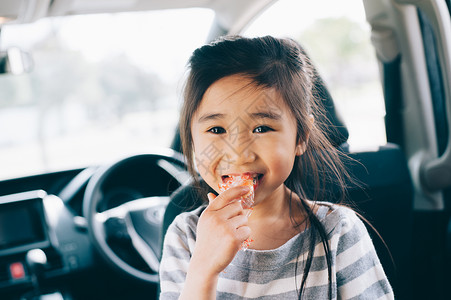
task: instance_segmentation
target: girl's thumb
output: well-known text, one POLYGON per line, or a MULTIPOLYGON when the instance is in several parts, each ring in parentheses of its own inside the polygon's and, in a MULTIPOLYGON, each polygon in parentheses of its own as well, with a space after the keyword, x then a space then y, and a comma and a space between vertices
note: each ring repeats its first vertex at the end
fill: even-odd
POLYGON ((209 202, 211 203, 216 197, 213 193, 208 193, 207 196, 209 202))

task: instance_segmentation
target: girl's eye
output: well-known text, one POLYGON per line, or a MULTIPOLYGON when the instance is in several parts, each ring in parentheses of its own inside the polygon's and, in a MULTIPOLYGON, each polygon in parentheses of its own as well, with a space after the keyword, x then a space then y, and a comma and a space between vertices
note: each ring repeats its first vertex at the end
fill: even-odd
POLYGON ((255 128, 253 132, 256 133, 264 133, 269 131, 273 131, 273 129, 267 126, 259 126, 255 128))
POLYGON ((222 134, 226 132, 224 128, 220 127, 214 127, 210 129, 206 132, 209 132, 215 134, 222 134))

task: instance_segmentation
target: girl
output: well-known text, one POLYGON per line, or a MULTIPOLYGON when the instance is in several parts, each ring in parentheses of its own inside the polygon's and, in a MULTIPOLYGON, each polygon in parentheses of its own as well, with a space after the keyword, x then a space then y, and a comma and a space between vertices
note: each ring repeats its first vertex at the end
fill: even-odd
POLYGON ((180 127, 183 147, 191 174, 196 178, 198 173, 207 184, 219 194, 208 193, 208 204, 191 212, 183 213, 176 218, 166 233, 160 270, 161 299, 389 299, 393 299, 393 293, 364 225, 351 209, 328 202, 323 191, 331 181, 345 189, 345 181, 348 177, 336 148, 331 145, 322 127, 324 122, 314 95, 315 71, 300 46, 291 40, 268 37, 257 38, 228 37, 195 50, 190 60, 190 71, 185 88, 185 101, 182 110, 180 127), (219 185, 231 177, 244 175, 256 179, 254 206, 250 216, 237 199, 249 193, 250 187, 237 186, 219 193, 219 185), (247 250, 240 252, 240 245, 248 239, 252 240, 247 250))

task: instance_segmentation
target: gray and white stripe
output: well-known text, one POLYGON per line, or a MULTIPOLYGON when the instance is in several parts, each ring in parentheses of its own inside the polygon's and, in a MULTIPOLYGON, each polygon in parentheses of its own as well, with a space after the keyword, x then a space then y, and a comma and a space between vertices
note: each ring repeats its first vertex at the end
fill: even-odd
MULTIPOLYGON (((332 257, 332 293, 333 299, 394 299, 393 292, 377 256, 372 242, 364 224, 351 209, 326 202, 321 202, 317 213, 328 234, 328 241, 332 257)), ((217 288, 217 299, 297 299, 299 290, 303 275, 303 266, 307 257, 309 233, 308 229, 294 237, 277 249, 269 250, 255 250, 239 251, 232 262, 220 275, 217 288), (294 273, 297 263, 297 274, 294 273)), ((171 225, 165 238, 163 253, 160 269, 161 299, 177 299, 183 287, 191 255, 194 249, 196 234, 197 222, 204 206, 193 211, 179 215, 171 225)), ((325 254, 322 244, 318 242, 315 246, 314 257, 303 294, 303 299, 328 299, 328 290, 329 286, 327 266, 325 254)))

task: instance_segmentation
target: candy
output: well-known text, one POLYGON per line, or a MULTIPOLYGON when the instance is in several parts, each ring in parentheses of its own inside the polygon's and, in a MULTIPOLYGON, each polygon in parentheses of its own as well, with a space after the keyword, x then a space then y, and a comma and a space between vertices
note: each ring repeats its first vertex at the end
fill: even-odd
MULTIPOLYGON (((246 173, 241 175, 232 175, 223 180, 223 182, 219 184, 219 190, 221 193, 228 189, 232 187, 239 186, 249 186, 250 190, 247 194, 243 195, 240 199, 243 209, 247 209, 247 216, 249 217, 252 211, 252 208, 254 204, 254 191, 256 187, 257 183, 257 178, 246 173)), ((241 245, 240 250, 246 250, 250 244, 253 240, 249 238, 244 241, 241 245)))
POLYGON ((251 209, 254 203, 254 190, 256 187, 257 181, 256 177, 253 177, 249 174, 243 174, 241 175, 229 176, 221 183, 219 183, 219 191, 222 192, 232 187, 239 186, 249 186, 250 190, 247 194, 241 197, 242 205, 244 209, 251 209))

